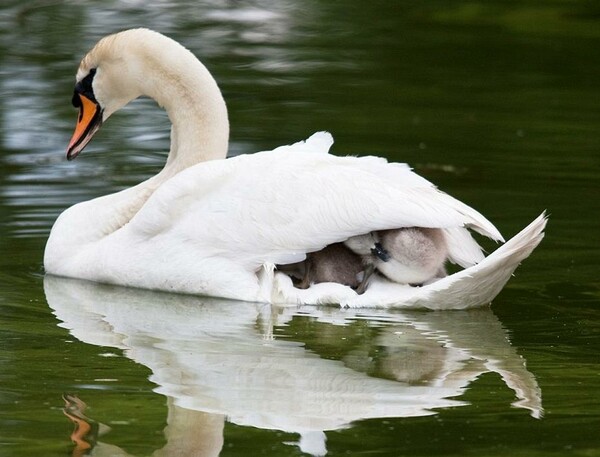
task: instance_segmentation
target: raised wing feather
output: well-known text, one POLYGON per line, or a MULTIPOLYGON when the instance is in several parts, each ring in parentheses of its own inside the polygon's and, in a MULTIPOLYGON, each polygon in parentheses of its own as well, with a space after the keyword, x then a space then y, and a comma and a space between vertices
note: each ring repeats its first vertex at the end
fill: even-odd
POLYGON ((332 136, 329 132, 321 131, 311 135, 308 139, 297 142, 291 145, 281 146, 277 147, 272 151, 276 152, 287 152, 310 153, 318 153, 327 154, 334 141, 332 136))

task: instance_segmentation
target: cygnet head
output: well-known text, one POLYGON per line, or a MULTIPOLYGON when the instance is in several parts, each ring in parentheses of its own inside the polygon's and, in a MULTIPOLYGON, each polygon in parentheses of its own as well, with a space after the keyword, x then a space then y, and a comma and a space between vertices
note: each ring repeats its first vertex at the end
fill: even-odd
POLYGON ((387 277, 396 282, 410 284, 419 284, 429 281, 444 271, 444 266, 448 253, 447 245, 442 229, 412 227, 377 232, 382 247, 389 253, 390 258, 387 262, 375 256, 373 260, 376 268, 387 277))

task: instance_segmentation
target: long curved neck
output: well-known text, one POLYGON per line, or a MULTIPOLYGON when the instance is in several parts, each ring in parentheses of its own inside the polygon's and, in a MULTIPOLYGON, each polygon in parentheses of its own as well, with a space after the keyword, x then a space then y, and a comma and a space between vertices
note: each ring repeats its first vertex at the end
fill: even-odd
POLYGON ((137 212, 153 192, 165 181, 184 169, 205 161, 226 158, 228 146, 229 126, 226 104, 216 82, 205 66, 188 50, 172 39, 144 29, 130 32, 139 35, 137 40, 129 42, 130 50, 125 67, 127 74, 123 75, 131 94, 149 96, 165 109, 171 122, 171 146, 165 166, 160 173, 132 189, 130 203, 121 199, 120 206, 126 207, 121 213, 133 216, 137 212))
POLYGON ((225 159, 228 147, 229 125, 225 102, 215 81, 206 68, 193 54, 172 40, 168 40, 163 53, 157 54, 143 53, 143 65, 138 66, 141 93, 152 98, 166 110, 172 124, 171 135, 171 146, 164 172, 170 177, 183 169, 200 162, 217 159, 225 159))
MULTIPOLYGON (((151 97, 166 110, 172 125, 170 151, 165 166, 161 172, 138 185, 120 192, 77 204, 65 211, 55 223, 47 243, 45 261, 47 272, 70 275, 63 265, 69 254, 76 256, 79 249, 104 238, 126 225, 141 208, 156 189, 167 180, 186 168, 204 161, 226 158, 228 145, 229 127, 226 105, 215 81, 205 67, 190 52, 174 41, 158 34, 153 34, 157 41, 149 45, 140 40, 126 65, 128 72, 121 81, 131 94, 151 97)), ((132 99, 125 96, 124 101, 132 99)))
POLYGON ((226 104, 216 82, 205 66, 189 51, 172 39, 151 32, 147 40, 141 39, 136 42, 132 58, 126 67, 130 73, 127 77, 136 88, 132 92, 150 97, 165 109, 172 124, 170 150, 165 166, 159 174, 115 197, 120 211, 113 216, 112 230, 118 229, 117 220, 124 220, 123 225, 136 214, 153 192, 164 182, 184 169, 205 161, 226 158, 228 146, 229 126, 226 104))

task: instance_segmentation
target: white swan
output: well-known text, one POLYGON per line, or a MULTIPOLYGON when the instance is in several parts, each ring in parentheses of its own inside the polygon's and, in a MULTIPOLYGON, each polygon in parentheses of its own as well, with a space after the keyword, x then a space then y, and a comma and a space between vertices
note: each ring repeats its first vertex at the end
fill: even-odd
MULTIPOLYGON (((159 174, 136 186, 117 193, 74 205, 60 215, 53 227, 46 246, 44 262, 46 273, 122 285, 254 301, 315 303, 334 302, 350 305, 357 294, 348 287, 331 283, 319 284, 301 292, 289 284, 288 277, 274 271, 274 265, 302 261, 308 252, 318 251, 326 246, 371 231, 407 227, 436 227, 444 230, 450 260, 468 268, 484 259, 481 250, 466 228, 472 229, 495 240, 503 240, 497 229, 478 212, 437 189, 431 183, 412 172, 407 165, 392 163, 377 157, 338 157, 327 154, 333 140, 327 132, 316 133, 304 142, 226 160, 229 127, 225 103, 213 78, 193 54, 171 39, 147 29, 133 29, 105 37, 83 58, 77 73, 73 104, 80 109, 77 126, 66 155, 70 160, 79 154, 100 126, 112 114, 132 100, 143 95, 153 98, 166 110, 172 123, 171 147, 165 167, 159 174)), ((376 280, 361 297, 361 304, 375 298, 374 305, 400 305, 409 287, 376 280)), ((496 295, 520 260, 515 255, 511 265, 500 265, 507 271, 488 288, 496 295)), ((518 255, 538 244, 545 221, 542 217, 518 255)))

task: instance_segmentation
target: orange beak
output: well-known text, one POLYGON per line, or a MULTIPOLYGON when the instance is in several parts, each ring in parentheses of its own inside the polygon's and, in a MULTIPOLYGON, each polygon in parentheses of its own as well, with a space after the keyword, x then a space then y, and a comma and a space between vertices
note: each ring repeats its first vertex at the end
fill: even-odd
POLYGON ((72 160, 80 153, 89 142, 93 136, 102 125, 102 110, 99 104, 93 101, 81 93, 76 93, 74 97, 74 103, 79 96, 79 114, 77 124, 73 135, 69 143, 67 150, 67 159, 72 160))

